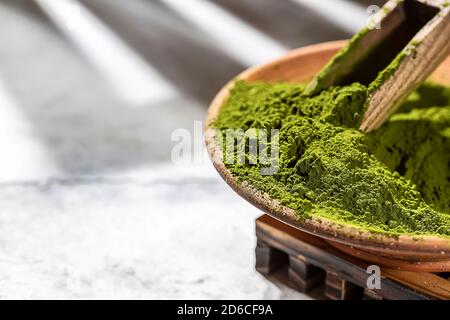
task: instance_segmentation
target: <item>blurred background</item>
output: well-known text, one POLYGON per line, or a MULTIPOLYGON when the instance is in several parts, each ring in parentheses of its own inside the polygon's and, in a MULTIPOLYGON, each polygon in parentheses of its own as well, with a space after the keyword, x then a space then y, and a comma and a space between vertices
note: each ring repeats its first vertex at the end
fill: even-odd
POLYGON ((280 56, 292 49, 320 42, 348 38, 362 27, 374 12, 373 4, 380 6, 386 1, 310 0, 0 0, 0 187, 0 298, 51 298, 256 299, 308 299, 274 280, 269 281, 254 271, 254 219, 261 213, 233 193, 220 179, 208 161, 203 159, 197 132, 212 98, 226 82, 251 65, 263 63, 280 56), (197 142, 192 151, 197 157, 188 163, 174 164, 171 160, 177 129, 192 133, 197 142))

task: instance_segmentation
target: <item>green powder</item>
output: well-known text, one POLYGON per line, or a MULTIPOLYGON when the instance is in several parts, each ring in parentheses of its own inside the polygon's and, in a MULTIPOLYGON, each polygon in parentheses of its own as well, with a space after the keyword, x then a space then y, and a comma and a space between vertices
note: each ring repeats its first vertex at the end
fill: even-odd
POLYGON ((279 146, 280 150, 279 169, 274 175, 266 176, 261 174, 262 164, 227 164, 228 169, 241 183, 246 182, 256 189, 264 192, 296 212, 299 222, 311 218, 327 218, 339 223, 355 225, 364 229, 393 235, 404 234, 425 234, 450 236, 450 89, 431 84, 425 84, 409 97, 399 110, 382 128, 371 134, 364 134, 358 130, 365 108, 365 102, 371 89, 358 83, 342 87, 333 87, 311 97, 304 95, 304 85, 289 84, 249 83, 238 81, 213 126, 223 132, 227 129, 279 129, 279 146))

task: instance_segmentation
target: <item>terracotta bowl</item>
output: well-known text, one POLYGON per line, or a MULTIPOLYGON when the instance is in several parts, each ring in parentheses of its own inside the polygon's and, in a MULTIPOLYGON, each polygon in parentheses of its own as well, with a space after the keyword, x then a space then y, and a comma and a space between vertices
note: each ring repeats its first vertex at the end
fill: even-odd
MULTIPOLYGON (((210 130, 211 125, 229 95, 234 82, 231 82, 220 91, 211 104, 205 121, 205 134, 207 149, 216 169, 225 181, 242 197, 266 213, 296 228, 328 240, 342 250, 366 260, 386 265, 406 270, 439 271, 450 271, 450 239, 433 236, 415 236, 403 235, 396 237, 371 233, 364 229, 331 221, 323 218, 310 220, 302 222, 297 221, 294 211, 282 205, 268 195, 254 189, 247 184, 241 184, 236 181, 228 169, 220 161, 216 161, 214 155, 220 154, 220 147, 216 145, 210 130)), ((237 77, 247 81, 290 82, 304 82, 310 80, 346 42, 339 41, 320 44, 298 49, 275 61, 249 69, 237 77)), ((450 85, 450 56, 433 74, 432 79, 436 82, 450 85)))

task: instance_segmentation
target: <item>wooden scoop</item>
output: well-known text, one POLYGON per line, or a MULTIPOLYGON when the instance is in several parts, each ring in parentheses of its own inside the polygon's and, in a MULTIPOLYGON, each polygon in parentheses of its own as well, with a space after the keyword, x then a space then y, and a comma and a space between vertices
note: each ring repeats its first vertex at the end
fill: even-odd
POLYGON ((359 82, 369 87, 369 97, 367 103, 367 110, 364 116, 360 129, 369 132, 380 127, 398 107, 401 101, 419 86, 450 53, 450 0, 391 0, 376 14, 368 27, 364 29, 351 40, 307 87, 306 94, 314 94, 329 87, 348 85, 355 82, 359 82))

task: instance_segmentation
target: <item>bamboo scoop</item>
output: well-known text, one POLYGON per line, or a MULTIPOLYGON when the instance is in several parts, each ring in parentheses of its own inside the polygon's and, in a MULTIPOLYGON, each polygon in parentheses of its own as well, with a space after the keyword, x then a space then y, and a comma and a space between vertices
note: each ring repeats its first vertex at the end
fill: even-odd
POLYGON ((349 44, 336 56, 309 85, 306 90, 306 94, 313 94, 332 86, 350 84, 354 82, 359 82, 369 87, 369 97, 367 103, 367 109, 360 128, 362 131, 369 132, 380 127, 396 109, 401 101, 417 88, 450 53, 450 0, 390 0, 373 18, 369 27, 365 28, 351 40, 349 44))

